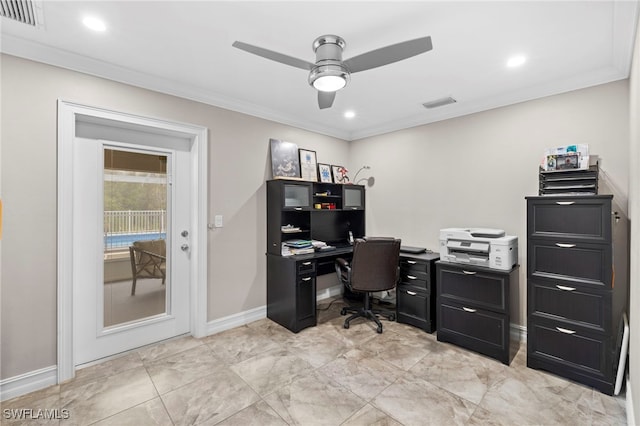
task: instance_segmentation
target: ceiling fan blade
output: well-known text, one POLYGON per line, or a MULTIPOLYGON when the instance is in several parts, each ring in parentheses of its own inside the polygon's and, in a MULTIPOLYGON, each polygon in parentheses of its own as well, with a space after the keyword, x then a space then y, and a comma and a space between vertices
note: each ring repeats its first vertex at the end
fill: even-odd
POLYGON ((381 48, 356 56, 344 61, 343 63, 351 73, 358 72, 375 68, 409 58, 428 51, 432 49, 431 37, 429 36, 399 43, 381 48))
POLYGON ((330 92, 318 91, 318 104, 320 109, 324 109, 329 108, 331 107, 334 101, 336 94, 336 92, 330 92))
POLYGON ((291 66, 309 71, 315 66, 315 64, 296 58, 253 45, 238 41, 236 41, 231 45, 237 48, 262 57, 291 66))

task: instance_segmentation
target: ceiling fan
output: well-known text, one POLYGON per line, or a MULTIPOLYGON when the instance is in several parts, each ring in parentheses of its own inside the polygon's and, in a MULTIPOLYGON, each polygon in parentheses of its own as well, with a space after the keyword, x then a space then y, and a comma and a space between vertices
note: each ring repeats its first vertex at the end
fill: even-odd
POLYGON ((313 63, 243 42, 235 41, 232 46, 256 55, 288 65, 310 71, 308 80, 310 85, 318 90, 318 100, 319 108, 323 109, 331 107, 334 101, 336 92, 346 86, 350 78, 350 74, 375 68, 409 58, 431 50, 432 44, 430 36, 415 39, 380 48, 351 58, 346 60, 342 60, 342 53, 346 45, 344 39, 335 35, 324 35, 317 38, 313 43, 313 49, 316 54, 316 62, 313 63))

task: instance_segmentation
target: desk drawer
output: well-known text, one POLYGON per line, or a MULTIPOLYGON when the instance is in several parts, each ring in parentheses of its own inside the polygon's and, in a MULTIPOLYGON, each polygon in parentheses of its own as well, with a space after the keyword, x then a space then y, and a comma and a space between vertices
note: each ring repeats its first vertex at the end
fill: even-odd
POLYGON ((404 285, 399 285, 396 290, 397 298, 397 322, 402 323, 409 324, 420 328, 430 333, 435 330, 435 298, 429 295, 423 290, 415 287, 404 285))
POLYGON ((603 334, 590 331, 577 327, 565 328, 563 324, 552 321, 537 320, 532 323, 528 324, 527 339, 528 358, 544 361, 552 366, 552 371, 559 370, 566 376, 571 371, 582 373, 587 373, 590 377, 603 378, 610 378, 613 373, 606 366, 611 366, 611 356, 609 338, 603 334))
POLYGON ((430 293, 430 282, 429 277, 426 273, 410 270, 401 269, 400 274, 400 278, 401 284, 403 284, 418 287, 430 293))
POLYGON ((566 321, 570 324, 577 324, 601 332, 609 332, 611 328, 611 293, 606 291, 596 291, 584 286, 575 285, 570 286, 550 280, 529 280, 528 289, 528 315, 539 318, 566 321))
POLYGON ((306 260, 302 261, 298 261, 297 264, 297 273, 300 274, 310 274, 315 272, 316 270, 316 261, 314 260, 306 260))
POLYGON ((431 271, 430 270, 431 266, 430 262, 414 259, 400 257, 400 266, 402 270, 411 271, 414 273, 419 273, 417 272, 423 273, 428 275, 431 271))
POLYGON ((592 197, 588 198, 559 198, 531 199, 528 204, 528 223, 529 237, 546 237, 556 239, 567 239, 597 242, 606 242, 611 240, 610 218, 611 214, 611 198, 592 197))
POLYGON ((499 274, 488 272, 463 269, 465 267, 450 267, 440 264, 438 278, 437 276, 438 297, 451 299, 463 304, 496 311, 501 313, 505 313, 507 304, 506 296, 507 292, 506 288, 508 275, 499 274))
POLYGON ((472 308, 447 300, 441 300, 438 309, 438 331, 437 340, 451 342, 463 347, 498 358, 504 361, 505 355, 508 351, 509 334, 509 323, 506 315, 480 309, 472 308))
POLYGON ((528 273, 530 278, 535 277, 562 280, 566 282, 578 282, 598 288, 610 288, 612 270, 611 259, 611 244, 601 244, 583 243, 575 241, 569 242, 552 241, 540 239, 530 239, 528 247, 528 273))

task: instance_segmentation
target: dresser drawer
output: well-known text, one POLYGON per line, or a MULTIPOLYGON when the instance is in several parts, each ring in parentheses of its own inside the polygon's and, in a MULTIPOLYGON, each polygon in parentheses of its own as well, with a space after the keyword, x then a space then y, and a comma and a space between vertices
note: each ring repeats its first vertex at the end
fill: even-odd
POLYGON ((575 284, 571 286, 553 281, 535 280, 530 280, 528 287, 528 315, 533 317, 546 318, 552 320, 561 320, 589 328, 599 332, 611 332, 611 293, 606 291, 594 291, 589 288, 575 284))
POLYGON ((584 198, 562 197, 543 198, 528 202, 528 227, 529 237, 546 237, 555 239, 588 240, 596 242, 606 242, 611 240, 611 199, 607 197, 592 197, 584 198))
POLYGON ((494 273, 471 269, 471 270, 466 269, 462 266, 454 267, 445 266, 444 262, 439 264, 437 281, 438 291, 438 297, 453 300, 463 304, 505 313, 508 301, 506 299, 507 292, 506 288, 508 280, 508 275, 494 273))
POLYGON ((545 362, 551 371, 567 374, 571 372, 586 375, 592 378, 611 378, 613 372, 611 360, 610 345, 607 335, 591 331, 578 327, 566 328, 560 323, 552 321, 537 320, 528 324, 527 329, 528 336, 527 341, 528 358, 545 362))
POLYGON ((506 315, 480 309, 472 308, 453 302, 440 300, 438 307, 438 340, 454 343, 472 350, 492 356, 505 362, 505 356, 508 364, 508 353, 504 353, 508 350, 509 340, 509 323, 506 315))
POLYGON ((530 239, 528 247, 528 271, 529 277, 547 278, 569 282, 579 282, 599 288, 610 288, 612 279, 611 244, 592 244, 588 243, 551 241, 542 239, 530 239))

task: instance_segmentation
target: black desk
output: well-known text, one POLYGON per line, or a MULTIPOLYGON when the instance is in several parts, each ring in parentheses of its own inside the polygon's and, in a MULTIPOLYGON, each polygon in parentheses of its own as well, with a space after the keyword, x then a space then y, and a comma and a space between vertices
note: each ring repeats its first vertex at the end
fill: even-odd
MULTIPOLYGON (((303 329, 317 325, 316 310, 316 276, 335 273, 335 259, 339 257, 350 259, 352 255, 352 247, 348 246, 329 251, 305 255, 281 256, 267 253, 267 317, 296 333, 303 329)), ((435 328, 435 270, 434 263, 440 256, 436 253, 409 254, 400 252, 401 279, 397 292, 397 321, 419 327, 428 332, 433 332, 435 328)))

